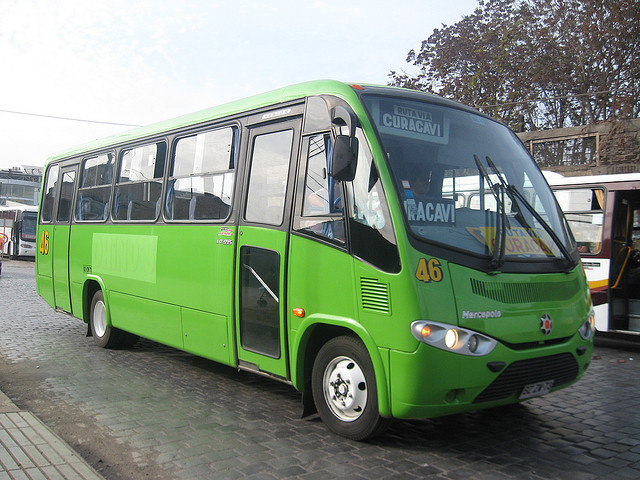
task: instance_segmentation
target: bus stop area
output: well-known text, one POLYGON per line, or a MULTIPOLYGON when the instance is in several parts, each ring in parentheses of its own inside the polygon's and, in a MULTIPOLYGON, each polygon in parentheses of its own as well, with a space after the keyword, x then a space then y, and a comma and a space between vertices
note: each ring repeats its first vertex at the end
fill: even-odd
POLYGON ((289 386, 144 340, 128 349, 109 350, 96 347, 81 320, 53 311, 36 293, 33 262, 5 259, 0 280, 0 389, 6 396, 0 418, 0 479, 35 478, 177 479, 419 479, 637 479, 640 472, 640 348, 598 343, 587 375, 571 387, 519 405, 429 420, 395 421, 384 435, 367 442, 354 442, 331 434, 317 418, 301 419, 300 395, 289 386), (61 466, 60 450, 28 446, 36 428, 44 445, 51 442, 68 453, 67 461, 85 465, 72 471, 61 466), (31 429, 21 438, 21 429, 31 429))

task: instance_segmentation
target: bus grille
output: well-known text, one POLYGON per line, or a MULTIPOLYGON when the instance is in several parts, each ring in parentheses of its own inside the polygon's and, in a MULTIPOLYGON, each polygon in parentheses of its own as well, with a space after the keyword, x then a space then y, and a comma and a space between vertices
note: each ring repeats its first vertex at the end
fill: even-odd
POLYGON ((579 283, 578 279, 562 282, 537 284, 535 283, 520 283, 486 282, 470 278, 472 292, 477 295, 507 304, 530 303, 545 301, 559 301, 566 300, 572 297, 579 288, 579 283))
POLYGON ((367 278, 360 278, 361 284, 362 308, 365 310, 380 313, 390 314, 389 285, 375 279, 367 278))
POLYGON ((579 372, 579 366, 573 355, 570 352, 551 356, 525 360, 517 361, 508 366, 481 394, 476 397, 473 403, 478 403, 505 399, 515 394, 519 394, 526 385, 550 380, 554 381, 554 386, 558 386, 575 380, 579 372))

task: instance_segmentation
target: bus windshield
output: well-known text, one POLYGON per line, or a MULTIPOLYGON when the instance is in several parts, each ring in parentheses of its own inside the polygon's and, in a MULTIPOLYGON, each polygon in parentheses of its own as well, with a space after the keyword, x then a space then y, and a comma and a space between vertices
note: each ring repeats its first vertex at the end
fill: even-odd
POLYGON ((22 240, 29 241, 35 241, 36 237, 37 219, 37 212, 26 212, 26 210, 23 214, 22 236, 22 240))
POLYGON ((362 96, 375 123, 396 182, 396 186, 411 233, 421 240, 475 255, 488 257, 490 268, 498 268, 505 262, 566 258, 571 263, 569 252, 575 249, 574 242, 551 191, 539 170, 524 147, 507 127, 484 116, 460 109, 402 98, 375 96, 362 96))

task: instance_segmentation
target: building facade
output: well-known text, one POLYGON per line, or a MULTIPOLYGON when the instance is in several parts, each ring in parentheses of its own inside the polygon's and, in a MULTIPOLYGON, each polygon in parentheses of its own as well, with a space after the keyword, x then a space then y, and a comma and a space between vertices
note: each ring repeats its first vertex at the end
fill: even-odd
POLYGON ((42 176, 42 167, 32 167, 24 166, 14 168, 7 170, 0 170, 0 206, 5 205, 9 202, 16 202, 28 205, 37 205, 39 200, 42 176))

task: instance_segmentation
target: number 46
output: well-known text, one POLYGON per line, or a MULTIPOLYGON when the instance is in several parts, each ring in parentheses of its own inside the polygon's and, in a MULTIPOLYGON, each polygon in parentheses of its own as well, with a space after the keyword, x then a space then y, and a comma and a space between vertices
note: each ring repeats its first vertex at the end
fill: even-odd
POLYGON ((47 255, 49 252, 49 232, 47 231, 43 231, 39 246, 39 252, 44 255, 47 255))
POLYGON ((443 279, 443 274, 441 266, 440 261, 434 258, 429 259, 428 262, 425 258, 421 258, 419 261, 415 276, 419 280, 427 283, 432 282, 439 282, 443 279))

